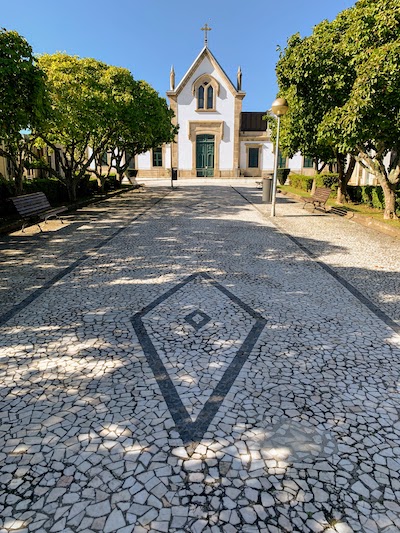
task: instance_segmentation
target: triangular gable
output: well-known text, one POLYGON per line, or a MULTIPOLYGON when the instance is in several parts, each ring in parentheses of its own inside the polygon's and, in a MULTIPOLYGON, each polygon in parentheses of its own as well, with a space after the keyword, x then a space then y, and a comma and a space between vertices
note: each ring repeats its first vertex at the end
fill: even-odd
POLYGON ((178 95, 183 89, 186 85, 188 81, 192 76, 195 71, 199 66, 205 57, 209 59, 214 68, 219 71, 222 77, 225 81, 227 86, 234 95, 242 92, 243 91, 238 91, 232 82, 216 59, 207 46, 204 46, 203 48, 188 70, 179 83, 174 91, 168 91, 167 95, 168 94, 178 95))

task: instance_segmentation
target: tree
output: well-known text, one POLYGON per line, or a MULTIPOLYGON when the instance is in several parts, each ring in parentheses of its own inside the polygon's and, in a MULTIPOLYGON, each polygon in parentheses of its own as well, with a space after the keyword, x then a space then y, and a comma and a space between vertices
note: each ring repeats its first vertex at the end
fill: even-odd
POLYGON ((25 39, 16 32, 0 29, 0 69, 1 73, 0 82, 0 155, 9 160, 18 194, 22 192, 23 174, 28 159, 32 152, 35 134, 31 135, 22 132, 26 130, 36 131, 42 125, 49 110, 45 84, 45 75, 38 66, 33 56, 32 48, 25 39))
POLYGON ((129 97, 126 102, 126 106, 122 107, 119 119, 119 127, 110 147, 114 166, 121 180, 128 169, 132 158, 136 155, 161 146, 162 144, 172 142, 177 132, 177 127, 172 124, 173 112, 168 107, 165 99, 160 97, 156 91, 146 82, 132 80, 128 92, 129 97))
POLYGON ((291 38, 277 66, 277 71, 280 90, 293 106, 292 130, 297 129, 292 146, 304 142, 305 155, 311 155, 310 147, 331 147, 338 163, 339 170, 342 174, 339 195, 343 195, 357 159, 376 176, 383 190, 385 199, 384 218, 397 218, 395 207, 395 191, 400 179, 399 157, 400 153, 400 5, 399 0, 359 0, 354 7, 344 11, 332 22, 324 21, 315 27, 312 35, 304 39, 297 35, 291 38), (348 169, 344 171, 346 160, 349 160, 348 169), (390 163, 385 165, 390 152, 390 163))
POLYGON ((168 110, 166 103, 147 83, 135 81, 127 69, 107 65, 94 59, 74 57, 65 54, 43 55, 38 60, 47 75, 53 113, 46 130, 41 133, 42 140, 56 152, 61 170, 48 169, 66 185, 71 201, 75 200, 77 184, 87 172, 94 172, 99 168, 102 155, 109 151, 118 172, 125 172, 127 164, 120 155, 128 152, 132 155, 146 151, 150 148, 168 141, 173 137, 174 129, 171 124, 172 112, 168 110))
POLYGON ((75 201, 77 185, 88 170, 96 156, 106 150, 118 127, 114 120, 117 106, 125 97, 123 87, 118 82, 131 76, 128 70, 110 66, 90 58, 84 58, 59 53, 52 55, 44 55, 39 58, 39 64, 46 74, 52 109, 51 118, 40 134, 41 140, 55 152, 59 163, 59 170, 48 167, 49 171, 65 184, 71 201, 75 201))
POLYGON ((385 201, 384 219, 398 218, 396 214, 396 189, 400 180, 400 5, 399 0, 360 0, 353 8, 345 11, 337 18, 348 26, 337 47, 338 52, 349 57, 349 68, 353 74, 352 86, 343 105, 338 106, 325 116, 320 128, 320 138, 336 137, 341 150, 355 151, 359 160, 377 179, 383 190, 385 201), (390 163, 385 164, 385 160, 391 153, 390 163))
POLYGON ((298 33, 291 37, 277 65, 277 74, 279 89, 289 102, 289 111, 283 122, 281 147, 291 156, 299 150, 304 156, 312 158, 317 172, 321 172, 327 163, 336 162, 339 172, 338 202, 342 202, 346 194, 346 187, 355 166, 355 159, 340 151, 335 138, 320 137, 318 133, 321 122, 328 112, 345 101, 352 82, 351 72, 346 71, 346 57, 341 54, 331 53, 340 41, 343 28, 341 24, 324 21, 314 28, 312 36, 301 38, 298 33), (337 74, 341 71, 342 75, 337 74))

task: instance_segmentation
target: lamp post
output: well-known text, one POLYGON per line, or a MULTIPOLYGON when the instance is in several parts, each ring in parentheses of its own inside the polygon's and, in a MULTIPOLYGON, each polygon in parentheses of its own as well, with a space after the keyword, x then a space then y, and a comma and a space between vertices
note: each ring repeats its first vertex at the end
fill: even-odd
POLYGON ((173 183, 173 167, 172 150, 172 141, 170 144, 170 160, 171 178, 171 189, 173 189, 174 188, 173 183))
POLYGON ((278 118, 277 132, 275 152, 274 165, 273 183, 272 192, 271 213, 271 217, 275 216, 276 193, 277 185, 277 169, 278 165, 279 145, 280 126, 280 122, 281 116, 285 115, 288 110, 288 104, 285 98, 277 98, 272 105, 272 111, 278 118))

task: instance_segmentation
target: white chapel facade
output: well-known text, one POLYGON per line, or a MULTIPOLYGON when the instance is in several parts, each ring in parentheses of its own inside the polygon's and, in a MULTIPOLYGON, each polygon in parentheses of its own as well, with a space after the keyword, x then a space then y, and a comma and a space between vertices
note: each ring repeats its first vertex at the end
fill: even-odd
MULTIPOLYGON (((166 92, 169 104, 175 115, 174 122, 180 127, 174 143, 137 156, 135 163, 138 177, 171 177, 171 168, 177 169, 178 178, 209 177, 221 178, 244 177, 262 177, 271 173, 274 165, 274 148, 266 122, 262 118, 267 112, 242 112, 242 104, 246 94, 242 89, 242 74, 239 66, 235 85, 229 78, 208 47, 206 36, 203 48, 179 83, 175 87, 175 74, 172 67, 170 75, 170 90, 166 92)), ((279 166, 285 167, 289 164, 293 170, 303 171, 303 158, 299 155, 288 161, 284 159, 279 162, 279 166)))
POLYGON ((233 84, 209 49, 207 42, 180 82, 175 87, 175 75, 172 67, 170 78, 170 89, 167 93, 169 104, 175 115, 174 122, 180 126, 174 143, 137 156, 138 177, 169 177, 171 167, 177 169, 178 178, 201 177, 219 177, 260 176, 273 169, 273 158, 272 147, 266 122, 261 119, 265 112, 255 113, 242 113, 242 103, 246 93, 241 90, 241 72, 239 67, 236 86, 233 84))

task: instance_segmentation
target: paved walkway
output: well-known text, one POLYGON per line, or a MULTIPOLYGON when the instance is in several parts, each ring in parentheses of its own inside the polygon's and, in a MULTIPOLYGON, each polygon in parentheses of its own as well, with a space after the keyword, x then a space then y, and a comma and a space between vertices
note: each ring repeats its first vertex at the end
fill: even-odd
POLYGON ((333 216, 307 213, 297 204, 281 198, 274 223, 268 218, 252 181, 183 182, 176 190, 150 184, 144 193, 129 193, 72 215, 68 226, 40 235, 10 237, 1 243, 0 316, 0 532, 227 532, 400 532, 400 360, 399 313, 400 241, 333 216))

